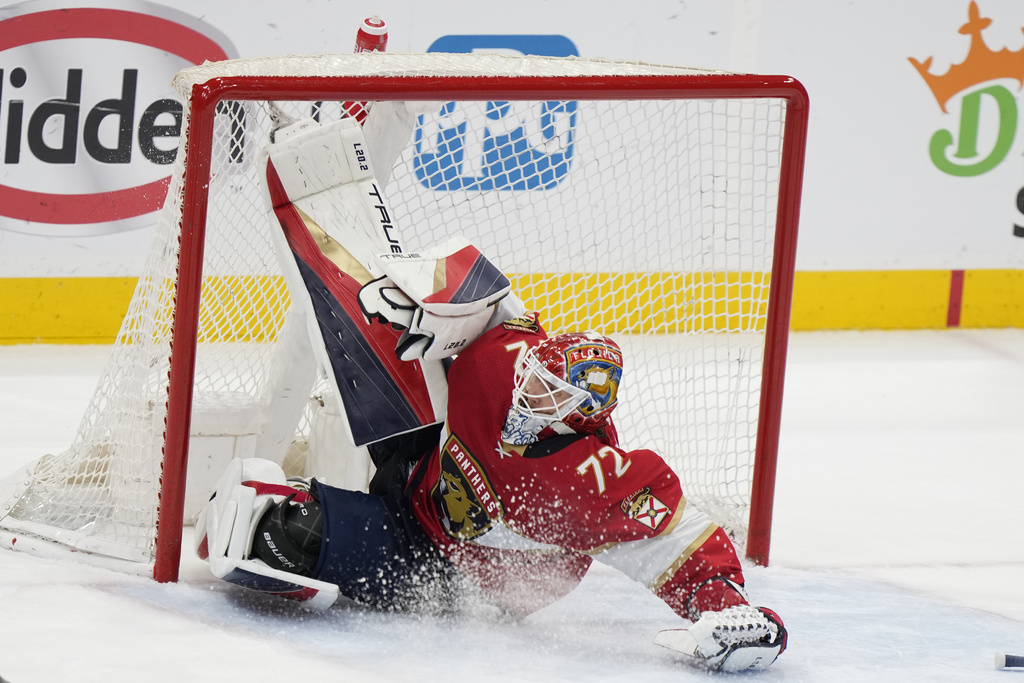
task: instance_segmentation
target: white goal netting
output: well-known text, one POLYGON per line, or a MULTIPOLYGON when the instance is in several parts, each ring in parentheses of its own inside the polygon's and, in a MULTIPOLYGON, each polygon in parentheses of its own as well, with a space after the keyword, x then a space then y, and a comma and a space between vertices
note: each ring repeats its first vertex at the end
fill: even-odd
POLYGON ((400 55, 368 54, 238 61, 204 65, 181 73, 175 83, 186 102, 172 183, 154 243, 112 354, 72 445, 62 454, 46 456, 0 483, 0 529, 148 567, 155 560, 165 435, 180 425, 165 424, 183 207, 185 161, 207 151, 211 160, 190 440, 190 497, 203 496, 230 455, 255 456, 300 463, 309 455, 311 425, 325 399, 323 382, 290 352, 289 297, 269 236, 278 226, 263 197, 259 174, 275 111, 327 121, 345 114, 331 77, 358 76, 382 99, 406 99, 419 114, 385 188, 408 247, 422 250, 463 234, 504 271, 527 307, 538 310, 549 332, 594 329, 614 337, 625 351, 626 367, 616 419, 624 447, 654 449, 680 474, 686 496, 742 538, 747 524, 757 436, 787 100, 750 90, 720 98, 688 94, 684 81, 709 74, 687 69, 586 60, 475 55, 400 55), (267 99, 227 99, 216 104, 212 149, 188 148, 191 85, 222 77, 260 85, 267 99), (639 77, 652 85, 670 79, 680 87, 659 96, 624 96, 625 79, 639 77), (565 77, 601 77, 609 89, 579 92, 566 86, 565 77), (275 90, 285 78, 312 90, 326 82, 323 95, 284 96, 275 90), (388 84, 396 79, 417 84, 410 95, 388 84), (502 94, 479 100, 481 86, 502 94))

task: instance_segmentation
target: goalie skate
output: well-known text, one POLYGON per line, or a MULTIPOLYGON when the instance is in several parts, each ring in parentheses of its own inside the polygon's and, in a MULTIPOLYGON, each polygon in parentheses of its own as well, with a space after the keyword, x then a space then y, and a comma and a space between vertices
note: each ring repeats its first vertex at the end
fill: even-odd
POLYGON ((787 633, 779 618, 770 610, 741 605, 714 612, 705 612, 690 629, 673 629, 660 631, 655 638, 654 643, 684 655, 682 661, 697 667, 715 671, 732 672, 763 670, 771 664, 786 647, 787 633))
POLYGON ((291 490, 277 464, 255 458, 243 460, 235 458, 231 462, 218 483, 215 492, 197 520, 194 540, 197 557, 207 561, 214 576, 227 582, 253 590, 272 594, 302 602, 307 608, 318 611, 326 610, 338 599, 338 586, 269 566, 264 561, 250 557, 254 534, 259 520, 273 502, 284 499, 284 494, 291 490))

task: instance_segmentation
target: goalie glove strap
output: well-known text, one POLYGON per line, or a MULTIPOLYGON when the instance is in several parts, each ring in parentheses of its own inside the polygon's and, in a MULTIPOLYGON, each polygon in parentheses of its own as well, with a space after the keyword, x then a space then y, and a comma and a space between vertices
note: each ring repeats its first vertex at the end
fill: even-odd
POLYGON ((758 610, 771 622, 776 626, 776 633, 773 640, 773 644, 779 644, 779 649, 778 654, 782 654, 786 649, 788 645, 788 632, 780 616, 775 611, 765 607, 757 607, 758 610))
POLYGON ((687 617, 692 621, 696 622, 705 611, 720 611, 729 607, 748 604, 747 596, 742 585, 724 576, 715 576, 704 581, 697 585, 691 592, 684 603, 687 617))

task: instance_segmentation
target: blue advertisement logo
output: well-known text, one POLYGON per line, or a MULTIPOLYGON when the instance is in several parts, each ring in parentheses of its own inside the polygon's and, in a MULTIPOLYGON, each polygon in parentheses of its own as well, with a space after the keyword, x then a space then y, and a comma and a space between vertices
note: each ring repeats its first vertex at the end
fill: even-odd
POLYGON ((427 52, 462 53, 483 52, 561 57, 579 56, 576 46, 569 38, 559 35, 448 35, 437 39, 428 47, 427 52))
MULTIPOLYGON (((519 102, 515 101, 491 101, 487 102, 447 102, 436 114, 420 116, 414 136, 415 148, 414 168, 418 179, 425 187, 441 191, 468 190, 541 190, 555 187, 569 172, 575 146, 578 103, 574 101, 519 102)), ((428 52, 522 54, 553 56, 578 56, 575 45, 567 37, 554 35, 458 35, 439 38, 429 47, 428 52)))

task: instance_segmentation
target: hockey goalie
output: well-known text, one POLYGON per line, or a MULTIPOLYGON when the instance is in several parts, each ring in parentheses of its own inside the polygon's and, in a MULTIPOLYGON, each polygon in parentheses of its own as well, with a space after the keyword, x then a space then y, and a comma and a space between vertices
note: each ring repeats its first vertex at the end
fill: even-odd
POLYGON ((323 125, 305 120, 281 129, 267 155, 267 190, 282 229, 281 250, 291 288, 305 301, 311 345, 343 397, 353 439, 366 442, 377 469, 367 491, 347 490, 313 479, 292 487, 278 465, 258 459, 232 461, 196 525, 197 551, 217 577, 246 588, 308 600, 316 607, 328 607, 338 595, 384 609, 454 609, 471 594, 513 615, 527 615, 564 596, 578 584, 593 561, 605 563, 646 586, 689 624, 660 632, 654 640, 690 664, 719 671, 761 670, 786 649, 787 632, 777 613, 748 603, 741 564, 727 534, 686 500, 678 477, 655 451, 625 447, 612 422, 622 382, 627 382, 629 362, 613 339, 587 332, 548 336, 537 314, 526 312, 501 271, 473 246, 457 239, 431 252, 409 252, 400 237, 381 182, 389 167, 374 173, 373 111, 364 129, 350 119, 323 125))

